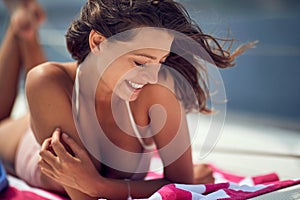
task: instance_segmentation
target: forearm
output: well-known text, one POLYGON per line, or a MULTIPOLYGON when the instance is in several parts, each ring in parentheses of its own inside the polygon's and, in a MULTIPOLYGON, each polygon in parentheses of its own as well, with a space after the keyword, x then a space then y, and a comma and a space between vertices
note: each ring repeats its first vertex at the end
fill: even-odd
POLYGON ((126 199, 130 193, 131 197, 134 198, 146 198, 151 196, 152 194, 163 186, 170 183, 170 182, 164 179, 146 180, 140 180, 136 181, 115 179, 103 178, 101 179, 103 180, 97 182, 93 188, 89 192, 90 196, 95 196, 99 198, 116 199, 126 199))

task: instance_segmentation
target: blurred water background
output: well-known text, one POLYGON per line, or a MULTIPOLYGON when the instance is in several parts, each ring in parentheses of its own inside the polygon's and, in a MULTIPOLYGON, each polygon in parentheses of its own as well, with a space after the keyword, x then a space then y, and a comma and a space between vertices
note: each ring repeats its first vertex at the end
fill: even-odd
MULTIPOLYGON (((192 18, 200 24, 204 32, 216 35, 222 37, 227 37, 228 29, 238 42, 234 46, 255 40, 260 40, 256 48, 250 50, 237 59, 236 67, 221 71, 228 99, 227 108, 227 119, 232 121, 244 119, 246 121, 281 127, 300 131, 300 66, 299 62, 300 54, 300 1, 296 0, 245 0, 241 1, 235 0, 180 0, 191 14, 192 18)), ((71 59, 65 48, 64 35, 69 24, 73 17, 78 14, 80 8, 85 1, 81 0, 40 0, 47 13, 47 21, 42 27, 40 31, 41 41, 45 48, 49 60, 58 61, 69 61, 71 59)), ((2 39, 10 17, 1 0, 0 5, 0 38, 2 39)))

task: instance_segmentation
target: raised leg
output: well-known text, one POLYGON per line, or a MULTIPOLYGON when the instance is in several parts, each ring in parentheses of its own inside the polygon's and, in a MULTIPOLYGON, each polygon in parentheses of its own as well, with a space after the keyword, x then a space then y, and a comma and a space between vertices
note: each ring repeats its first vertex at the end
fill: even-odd
POLYGON ((19 75, 22 62, 21 57, 19 43, 19 39, 12 30, 12 26, 10 24, 7 31, 0 48, 0 122, 4 119, 9 117, 17 94, 19 75))
POLYGON ((34 0, 4 0, 12 14, 11 18, 11 22, 7 30, 6 36, 4 38, 0 50, 0 121, 10 116, 17 93, 19 76, 21 67, 23 65, 26 73, 35 66, 46 61, 45 55, 38 39, 38 27, 45 19, 45 13, 39 4, 34 0))
POLYGON ((23 39, 21 39, 19 45, 20 43, 20 50, 23 63, 23 64, 25 68, 25 72, 26 74, 30 71, 29 70, 38 65, 46 61, 46 57, 44 53, 43 49, 39 42, 38 34, 36 31, 33 36, 34 37, 23 39))
POLYGON ((14 174, 14 167, 15 154, 19 141, 23 134, 29 127, 29 115, 16 120, 10 118, 10 116, 18 90, 18 85, 20 70, 24 67, 26 73, 35 66, 46 61, 44 53, 37 36, 38 28, 44 19, 45 15, 39 5, 33 0, 5 0, 12 14, 10 23, 0 48, 0 159, 2 159, 8 172, 14 174))
MULTIPOLYGON (((26 73, 32 68, 37 65, 41 63, 47 61, 42 47, 39 42, 38 31, 39 26, 44 22, 46 16, 44 11, 42 7, 38 4, 36 0, 20 0, 20 5, 14 11, 12 18, 12 25, 14 32, 18 35, 19 39, 19 44, 21 53, 21 57, 26 73)), ((17 0, 12 0, 15 1, 17 0)))

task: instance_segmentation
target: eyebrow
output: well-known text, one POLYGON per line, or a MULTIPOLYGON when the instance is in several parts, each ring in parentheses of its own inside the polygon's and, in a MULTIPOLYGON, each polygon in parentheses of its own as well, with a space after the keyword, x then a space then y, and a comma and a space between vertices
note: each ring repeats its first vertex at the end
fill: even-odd
MULTIPOLYGON (((133 55, 140 56, 150 58, 150 59, 154 60, 158 59, 155 57, 147 54, 141 53, 136 53, 133 55)), ((168 57, 170 54, 169 52, 168 54, 163 57, 164 58, 168 57)))

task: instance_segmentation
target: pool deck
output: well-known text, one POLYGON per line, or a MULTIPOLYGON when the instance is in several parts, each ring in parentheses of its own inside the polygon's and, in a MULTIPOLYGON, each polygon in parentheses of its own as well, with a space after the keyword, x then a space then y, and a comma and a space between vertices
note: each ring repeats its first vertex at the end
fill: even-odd
POLYGON ((258 120, 252 119, 256 116, 230 114, 225 120, 222 132, 213 150, 204 158, 200 159, 201 141, 195 141, 193 146, 194 158, 197 162, 206 162, 214 164, 222 169, 247 176, 254 176, 274 172, 278 174, 281 179, 287 179, 300 178, 300 134, 299 130, 295 130, 268 125, 258 118, 258 120))

